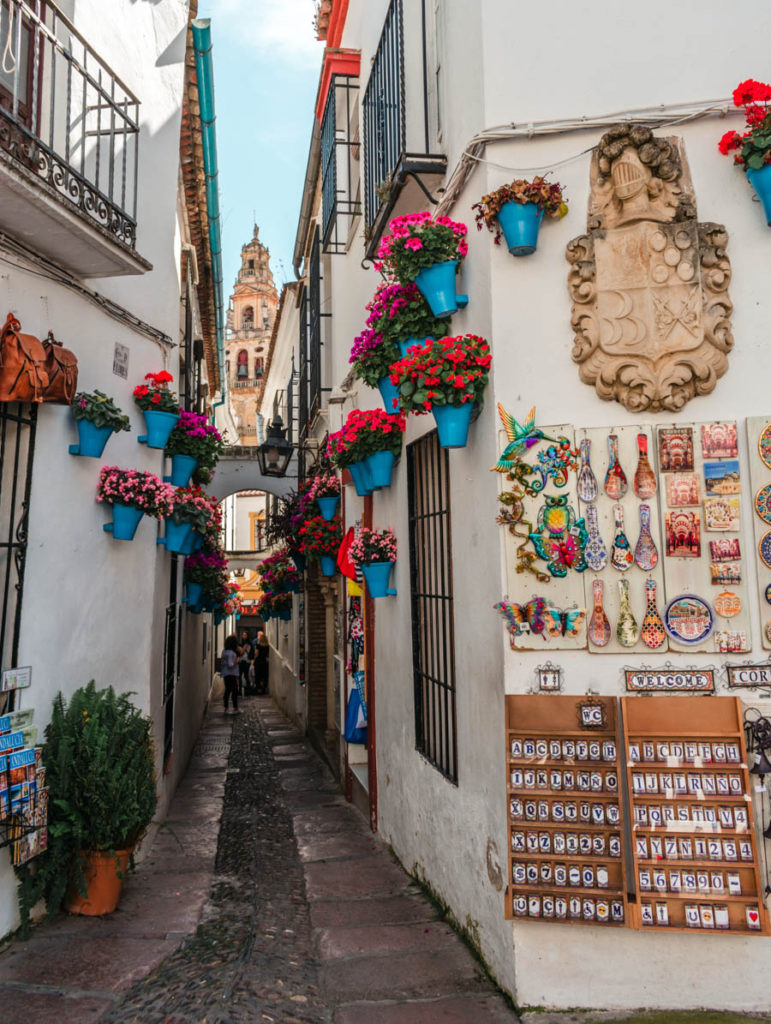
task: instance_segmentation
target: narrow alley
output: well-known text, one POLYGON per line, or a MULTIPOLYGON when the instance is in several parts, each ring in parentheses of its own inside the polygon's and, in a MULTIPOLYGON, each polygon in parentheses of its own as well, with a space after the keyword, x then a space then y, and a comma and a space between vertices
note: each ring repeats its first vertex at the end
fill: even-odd
POLYGON ((150 848, 126 883, 118 911, 104 918, 63 915, 35 929, 29 942, 13 941, 0 953, 0 1002, 5 1023, 34 1019, 37 1024, 323 1024, 501 1024, 518 1021, 462 942, 345 798, 311 745, 265 698, 252 698, 238 718, 223 718, 219 704, 210 710, 191 763, 163 826, 149 840, 150 848))

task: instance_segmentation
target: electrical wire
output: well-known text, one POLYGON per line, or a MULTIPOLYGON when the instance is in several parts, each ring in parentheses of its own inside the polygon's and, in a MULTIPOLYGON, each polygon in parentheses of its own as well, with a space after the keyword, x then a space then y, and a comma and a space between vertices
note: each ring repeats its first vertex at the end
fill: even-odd
POLYGON ((450 176, 434 216, 448 215, 477 165, 484 163, 514 173, 524 174, 549 171, 581 159, 596 148, 596 144, 558 161, 553 161, 533 167, 514 167, 488 159, 484 154, 488 146, 494 143, 530 140, 536 137, 610 128, 620 123, 634 124, 661 128, 672 127, 709 116, 725 116, 735 108, 731 99, 720 99, 700 102, 665 105, 615 112, 597 116, 535 122, 514 122, 485 129, 469 141, 450 176))
POLYGON ((155 342, 165 353, 178 346, 168 335, 148 324, 114 301, 88 288, 56 265, 28 249, 14 239, 0 232, 0 261, 6 264, 31 275, 57 283, 75 292, 96 306, 113 319, 155 342))

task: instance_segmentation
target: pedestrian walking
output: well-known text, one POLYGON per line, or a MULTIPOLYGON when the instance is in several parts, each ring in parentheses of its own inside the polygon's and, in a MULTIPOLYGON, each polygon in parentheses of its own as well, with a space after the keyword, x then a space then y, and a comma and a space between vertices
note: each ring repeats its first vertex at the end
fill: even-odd
POLYGON ((226 638, 221 657, 221 674, 225 685, 224 696, 224 706, 225 714, 239 714, 238 701, 239 668, 238 670, 239 647, 237 638, 234 634, 226 638), (229 702, 232 697, 232 711, 229 707, 229 702))
POLYGON ((238 695, 242 697, 248 684, 248 673, 251 656, 251 643, 247 634, 244 630, 241 635, 240 644, 238 648, 238 695))
POLYGON ((269 679, 269 643, 266 634, 260 630, 257 638, 257 642, 255 650, 255 682, 258 695, 265 695, 268 693, 269 679))

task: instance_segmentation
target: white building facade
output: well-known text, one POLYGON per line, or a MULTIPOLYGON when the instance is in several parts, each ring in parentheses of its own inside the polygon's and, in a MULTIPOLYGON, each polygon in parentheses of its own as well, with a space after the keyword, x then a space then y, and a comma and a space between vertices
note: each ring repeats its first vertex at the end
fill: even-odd
MULTIPOLYGON (((710 912, 686 935, 674 926, 685 904, 723 905, 710 877, 704 900, 669 888, 647 894, 634 839, 635 793, 622 798, 625 924, 611 928, 589 920, 530 920, 512 915, 514 892, 555 894, 537 873, 530 886, 514 884, 513 832, 510 739, 531 720, 512 696, 526 697, 559 674, 561 692, 552 694, 555 728, 565 705, 605 697, 613 710, 624 697, 629 730, 646 707, 664 732, 668 722, 742 702, 731 734, 740 737, 742 709, 769 710, 763 691, 730 689, 728 665, 768 662, 766 580, 752 499, 764 476, 756 454, 759 434, 770 413, 763 344, 769 316, 762 268, 768 228, 744 175, 716 151, 721 134, 744 124, 729 99, 735 86, 764 67, 760 29, 769 14, 754 6, 755 32, 728 46, 739 30, 724 13, 657 4, 631 23, 624 12, 606 5, 592 13, 560 1, 548 14, 496 1, 335 0, 320 26, 327 40, 295 254, 298 324, 285 324, 280 311, 262 409, 282 387, 291 352, 297 361, 298 445, 307 464, 352 408, 380 407, 380 396, 349 376, 348 356, 380 277, 370 265, 391 216, 426 209, 469 224, 469 251, 457 286, 470 300, 452 319, 452 334, 475 333, 489 340, 493 356, 491 380, 467 447, 445 453, 437 448, 432 417, 409 417, 404 450, 391 487, 362 500, 346 482, 343 500, 345 527, 358 522, 395 529, 400 547, 392 582, 399 596, 364 604, 370 737, 367 752, 337 743, 342 782, 407 867, 446 903, 499 982, 520 1007, 711 1007, 757 1010, 767 1007, 771 993, 763 965, 771 938, 750 932, 748 905, 765 922, 767 792, 753 792, 755 877, 748 877, 727 934, 718 934, 710 912), (736 422, 742 500, 735 530, 744 553, 738 619, 720 618, 708 643, 625 647, 613 639, 606 651, 579 641, 518 638, 512 650, 503 620, 493 606, 504 598, 522 605, 542 594, 556 607, 592 610, 592 578, 604 578, 612 627, 618 618, 617 575, 589 572, 543 582, 517 571, 516 547, 496 521, 502 477, 489 471, 505 445, 496 403, 522 422, 532 405, 546 434, 592 440, 593 468, 603 489, 608 435, 619 436, 631 494, 639 434, 646 434, 660 489, 651 501, 658 554, 658 612, 684 592, 714 603, 707 548, 720 537, 703 518, 699 560, 666 552, 667 475, 657 444, 660 428, 692 434, 702 488, 703 424, 736 422), (580 325, 573 315, 566 248, 591 228, 588 212, 598 193, 591 161, 603 134, 618 124, 645 125, 683 154, 701 225, 727 227, 733 345, 725 343, 720 374, 674 409, 604 399, 581 378, 572 354, 580 325), (472 205, 502 184, 547 172, 565 188, 569 214, 544 226, 536 252, 518 259, 474 227, 472 205), (711 671, 716 696, 684 692, 670 715, 665 693, 633 694, 625 673, 652 669, 690 680, 711 671), (642 904, 668 906, 670 925, 645 927, 642 904), (715 633, 744 633, 733 651, 718 648, 715 633), (442 525, 436 534, 420 529, 426 514, 442 525)), ((311 642, 310 578, 296 647, 290 653, 302 691, 283 680, 282 703, 309 728, 339 721, 351 681, 345 672, 347 598, 341 583, 327 612, 323 678, 314 683, 301 659, 311 642)), ((632 610, 639 624, 645 613, 642 570, 633 569, 632 610)), ((625 509, 631 545, 639 535, 636 500, 625 509)), ((601 525, 609 550, 613 537, 610 504, 601 525)), ((748 807, 749 778, 744 774, 741 804, 748 807)), ((535 518, 543 501, 526 506, 535 518)))
MULTIPOLYGON (((182 560, 156 544, 157 524, 145 517, 132 543, 116 541, 102 529, 110 510, 94 500, 101 465, 168 473, 163 453, 136 442, 145 425, 131 392, 147 373, 169 370, 184 407, 205 411, 219 386, 216 359, 204 355, 197 273, 209 236, 191 237, 192 214, 207 222, 206 208, 186 200, 179 166, 183 100, 187 85, 195 92, 189 4, 155 5, 114 0, 109 18, 96 0, 40 4, 39 21, 14 1, 10 5, 22 47, 13 56, 20 73, 6 73, 0 85, 0 119, 8 142, 0 156, 0 253, 3 301, 28 333, 44 339, 49 331, 78 357, 80 391, 105 391, 131 419, 131 431, 113 435, 101 460, 68 454, 77 432, 69 408, 57 405, 0 405, 2 491, 0 568, 4 582, 2 612, 2 667, 31 666, 31 687, 3 696, 4 711, 32 709, 39 744, 56 694, 67 696, 90 680, 135 694, 134 701, 153 719, 159 799, 158 815, 161 819, 188 759, 206 707, 213 669, 209 618, 188 615, 182 602, 182 560)), ((0 935, 17 924, 14 874, 7 853, 0 857, 0 935)), ((191 136, 201 139, 196 105, 191 136)), ((9 31, 6 5, 0 30, 9 31)))

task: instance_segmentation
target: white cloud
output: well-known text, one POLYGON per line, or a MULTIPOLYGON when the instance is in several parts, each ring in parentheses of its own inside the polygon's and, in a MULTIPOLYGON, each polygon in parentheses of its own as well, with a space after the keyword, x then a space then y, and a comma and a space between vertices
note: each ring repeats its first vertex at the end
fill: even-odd
POLYGON ((324 45, 316 40, 313 25, 315 6, 313 0, 211 0, 200 4, 200 16, 212 15, 212 27, 217 31, 239 38, 244 48, 254 48, 255 53, 261 57, 270 57, 299 65, 307 65, 310 60, 319 61, 324 45))

